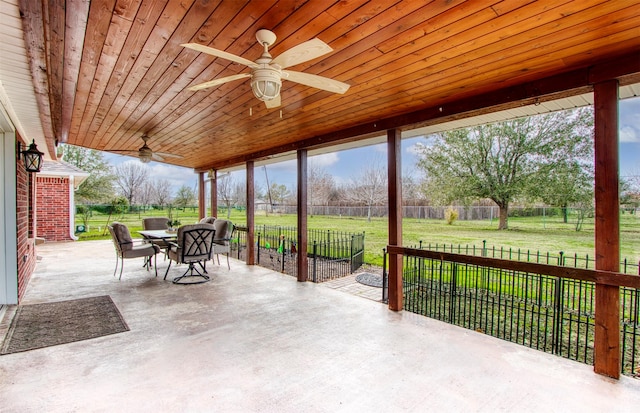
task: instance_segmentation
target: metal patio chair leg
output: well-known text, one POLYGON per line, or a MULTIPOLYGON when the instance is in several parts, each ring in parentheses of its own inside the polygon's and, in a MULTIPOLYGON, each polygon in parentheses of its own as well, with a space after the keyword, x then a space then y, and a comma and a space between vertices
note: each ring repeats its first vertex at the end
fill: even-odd
POLYGON ((200 265, 203 270, 203 271, 205 274, 208 273, 206 269, 206 261, 204 261, 204 265, 202 262, 198 262, 199 266, 200 265))
POLYGON ((199 272, 195 266, 195 263, 189 263, 189 266, 185 272, 180 276, 173 279, 173 284, 184 284, 182 285, 191 284, 199 284, 204 283, 210 281, 210 277, 199 272), (190 277, 194 277, 197 276, 202 277, 202 280, 200 281, 185 283, 180 282, 183 278, 190 277), (194 274, 194 270, 195 272, 197 274, 194 274))
POLYGON ((156 278, 158 276, 157 267, 157 254, 158 253, 154 254, 154 264, 155 274, 156 278))
POLYGON ((168 274, 169 270, 171 266, 172 260, 169 260, 169 264, 166 271, 163 279, 166 280, 166 278, 168 274))
POLYGON ((113 275, 115 277, 116 274, 118 269, 118 262, 119 258, 117 254, 116 259, 116 264, 113 275))

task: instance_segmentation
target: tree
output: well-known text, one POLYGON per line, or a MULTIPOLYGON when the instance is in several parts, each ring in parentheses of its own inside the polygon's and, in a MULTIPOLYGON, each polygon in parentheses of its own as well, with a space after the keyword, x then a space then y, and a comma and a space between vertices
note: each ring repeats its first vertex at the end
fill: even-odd
POLYGON ((536 185, 528 191, 533 198, 540 198, 548 205, 560 207, 562 209, 564 222, 568 223, 568 208, 572 206, 578 208, 579 218, 576 230, 580 230, 582 222, 586 212, 592 209, 594 200, 594 178, 592 170, 588 165, 582 165, 576 161, 568 161, 559 164, 551 174, 545 177, 544 185, 536 185))
POLYGON ((499 208, 499 229, 507 229, 509 205, 513 200, 529 196, 529 189, 546 184, 546 180, 564 165, 587 158, 588 149, 592 144, 592 132, 593 118, 591 108, 584 108, 571 111, 565 111, 446 132, 437 136, 432 146, 421 145, 421 159, 417 165, 426 173, 426 191, 436 201, 448 203, 455 201, 469 202, 474 199, 490 198, 499 208))
POLYGON ((272 200, 275 204, 283 204, 286 199, 289 198, 290 194, 289 190, 286 186, 282 184, 272 183, 270 191, 272 200))
POLYGON ((308 180, 307 184, 308 188, 308 200, 311 205, 327 205, 335 189, 335 184, 333 176, 329 174, 326 170, 318 166, 310 165, 308 169, 308 180))
POLYGON ((142 209, 151 204, 154 196, 155 189, 152 182, 148 178, 142 185, 138 193, 137 200, 143 207, 142 209))
POLYGON ((138 161, 131 160, 115 166, 114 170, 116 178, 116 183, 120 191, 121 195, 127 199, 129 205, 133 205, 140 191, 148 178, 148 168, 143 164, 138 161))
POLYGON ((640 170, 636 169, 631 171, 631 174, 625 177, 621 177, 619 190, 620 196, 620 204, 624 207, 623 211, 627 211, 633 213, 637 210, 640 205, 640 170))
MULTIPOLYGON (((232 184, 232 198, 234 202, 234 205, 238 205, 247 206, 246 187, 246 180, 235 180, 232 184)), ((260 186, 255 184, 255 188, 256 194, 260 191, 260 186)), ((227 217, 230 218, 230 208, 227 211, 227 217)))
POLYGON ((119 196, 111 199, 107 208, 108 214, 107 221, 103 231, 103 235, 106 234, 107 228, 113 216, 117 217, 122 215, 128 210, 129 206, 127 199, 121 196, 119 196))
POLYGON ((354 202, 367 206, 367 221, 371 222, 371 211, 373 206, 385 204, 387 199, 387 190, 386 168, 382 167, 380 160, 379 161, 367 162, 368 167, 362 170, 361 174, 351 181, 346 191, 348 199, 354 202))
POLYGON ((81 184, 75 193, 76 202, 81 203, 103 203, 111 200, 114 196, 114 180, 115 178, 111 172, 110 165, 104 160, 102 152, 96 150, 88 149, 71 145, 62 145, 63 155, 63 161, 80 169, 90 174, 81 184))
POLYGON ((165 179, 158 179, 154 181, 153 188, 153 202, 161 208, 168 204, 172 201, 172 196, 171 185, 169 181, 165 179))
POLYGON ((225 206, 227 213, 227 218, 230 218, 231 207, 236 203, 239 190, 235 179, 229 174, 218 177, 216 182, 217 190, 217 196, 218 200, 222 202, 225 206))
POLYGON ((424 195, 421 189, 422 183, 420 177, 416 177, 413 170, 404 170, 402 176, 402 197, 406 205, 417 205, 424 200, 424 195))
POLYGON ((193 205, 196 199, 196 194, 195 190, 186 185, 182 185, 178 190, 175 196, 174 200, 174 204, 178 207, 184 209, 188 206, 193 205))

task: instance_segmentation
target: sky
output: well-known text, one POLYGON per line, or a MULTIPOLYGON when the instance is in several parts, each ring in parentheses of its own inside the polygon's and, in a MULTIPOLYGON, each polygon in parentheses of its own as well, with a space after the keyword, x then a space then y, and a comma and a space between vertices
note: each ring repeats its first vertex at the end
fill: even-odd
MULTIPOLYGON (((386 144, 380 144, 309 157, 309 165, 314 165, 322 168, 334 176, 335 182, 339 184, 348 182, 357 177, 363 168, 369 165, 378 163, 382 166, 386 165, 386 144)), ((619 135, 620 177, 640 176, 640 96, 620 101, 619 108, 619 135)), ((152 177, 160 179, 167 179, 172 185, 175 191, 184 184, 192 188, 197 188, 197 176, 192 169, 179 167, 150 161, 148 165, 152 177)), ((270 184, 276 183, 285 185, 292 190, 296 184, 296 160, 292 160, 266 166, 266 171, 270 184)), ((402 168, 404 174, 410 173, 417 175, 415 167, 418 159, 416 155, 415 146, 418 142, 426 142, 424 136, 402 140, 402 168)), ((105 159, 114 165, 129 161, 140 162, 134 158, 105 153, 105 159)), ((258 188, 267 189, 264 167, 257 167, 255 171, 256 184, 258 188)), ((244 170, 231 173, 236 181, 243 181, 245 177, 244 170)))

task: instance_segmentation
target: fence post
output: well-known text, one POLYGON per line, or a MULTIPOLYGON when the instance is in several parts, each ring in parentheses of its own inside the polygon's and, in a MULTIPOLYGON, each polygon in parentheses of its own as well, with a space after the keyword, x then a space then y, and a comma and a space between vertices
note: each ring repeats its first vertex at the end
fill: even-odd
POLYGON ((355 272, 354 271, 354 262, 353 258, 354 254, 354 235, 351 236, 350 249, 350 265, 351 273, 355 272))
POLYGON ((312 279, 315 284, 317 281, 317 241, 314 240, 312 254, 312 259, 313 263, 312 270, 312 279))
POLYGON ((453 324, 455 319, 455 300, 457 285, 457 265, 454 261, 452 264, 452 275, 450 292, 449 313, 449 322, 453 324))
POLYGON ((383 248, 383 267, 382 298, 382 302, 387 303, 388 303, 388 285, 387 262, 387 255, 386 250, 387 249, 383 248))
POLYGON ((261 235, 262 234, 258 233, 257 238, 257 249, 256 247, 257 253, 257 262, 256 264, 260 265, 260 241, 261 235))
MULTIPOLYGON (((562 301, 563 295, 563 278, 558 277, 555 283, 554 306, 552 341, 552 350, 553 354, 561 354, 562 320, 562 311, 563 305, 562 301)), ((557 265, 562 267, 564 264, 564 260, 563 258, 564 252, 560 250, 557 265)))
POLYGON ((285 271, 285 263, 286 249, 285 242, 284 238, 281 238, 282 247, 281 260, 282 258, 281 271, 283 274, 285 271))
POLYGON ((236 231, 237 241, 238 252, 237 255, 237 259, 240 260, 241 247, 240 242, 240 231, 236 231))

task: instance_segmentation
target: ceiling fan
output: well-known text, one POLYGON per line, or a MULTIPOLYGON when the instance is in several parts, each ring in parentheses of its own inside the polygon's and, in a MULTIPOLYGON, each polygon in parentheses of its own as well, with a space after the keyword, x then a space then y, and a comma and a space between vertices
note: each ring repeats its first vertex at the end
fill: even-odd
POLYGON ((137 154, 139 158, 142 163, 149 163, 151 160, 163 162, 165 157, 180 158, 183 156, 160 152, 155 152, 146 144, 149 138, 145 133, 141 137, 144 143, 142 147, 137 150, 106 150, 112 152, 119 152, 132 155, 137 154))
POLYGON ((267 49, 276 42, 276 35, 268 29, 257 30, 256 37, 259 44, 265 48, 263 54, 254 62, 233 54, 196 43, 186 43, 181 46, 248 66, 252 71, 248 73, 242 73, 213 80, 192 86, 187 90, 196 91, 232 81, 245 78, 251 78, 251 87, 254 94, 259 100, 264 101, 267 108, 274 108, 280 106, 281 102, 280 92, 282 80, 288 80, 308 86, 335 93, 343 94, 349 89, 350 85, 336 80, 317 75, 294 71, 284 69, 319 57, 332 51, 331 47, 322 41, 316 38, 293 47, 273 59, 267 49))

